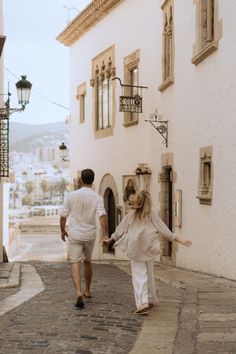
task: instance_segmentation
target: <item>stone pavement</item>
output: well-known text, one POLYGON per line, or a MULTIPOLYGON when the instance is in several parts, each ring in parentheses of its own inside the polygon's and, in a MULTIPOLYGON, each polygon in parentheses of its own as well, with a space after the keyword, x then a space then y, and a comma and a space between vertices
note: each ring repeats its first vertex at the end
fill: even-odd
POLYGON ((225 279, 187 271, 161 264, 156 264, 155 271, 159 296, 159 304, 148 316, 138 317, 133 314, 134 302, 129 263, 123 262, 104 263, 100 262, 94 264, 93 298, 86 301, 86 307, 82 310, 75 309, 73 305, 75 300, 73 288, 70 277, 70 266, 67 262, 54 263, 33 262, 29 263, 0 264, 0 323, 0 354, 50 353, 81 354, 201 354, 236 354, 236 283, 225 279), (17 276, 21 283, 17 285, 17 276))

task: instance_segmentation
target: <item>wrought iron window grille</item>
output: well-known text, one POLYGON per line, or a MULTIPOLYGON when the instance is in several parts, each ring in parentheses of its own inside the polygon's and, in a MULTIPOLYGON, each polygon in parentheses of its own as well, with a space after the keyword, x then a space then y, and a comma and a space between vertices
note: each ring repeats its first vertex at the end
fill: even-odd
POLYGON ((142 89, 146 89, 149 88, 145 86, 131 85, 124 84, 122 83, 120 78, 119 77, 115 77, 111 80, 118 80, 122 88, 122 92, 124 87, 135 88, 140 89, 140 94, 138 93, 133 96, 129 95, 131 96, 124 95, 123 92, 119 99, 119 111, 121 112, 138 113, 142 113, 142 89))
POLYGON ((163 116, 159 114, 157 109, 153 112, 155 113, 150 114, 150 119, 146 119, 145 121, 150 123, 159 133, 163 138, 164 140, 163 142, 166 146, 167 149, 168 145, 168 121, 163 120, 163 116))

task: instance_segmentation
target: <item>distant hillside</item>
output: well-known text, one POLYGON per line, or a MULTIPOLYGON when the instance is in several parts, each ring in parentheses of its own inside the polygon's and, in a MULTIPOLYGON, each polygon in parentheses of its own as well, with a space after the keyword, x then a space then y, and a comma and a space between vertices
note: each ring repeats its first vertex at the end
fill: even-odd
POLYGON ((38 147, 59 145, 62 142, 68 143, 68 127, 66 123, 62 122, 35 125, 31 124, 18 123, 14 122, 10 122, 10 132, 9 136, 10 142, 10 150, 20 152, 29 152, 33 151, 38 147))

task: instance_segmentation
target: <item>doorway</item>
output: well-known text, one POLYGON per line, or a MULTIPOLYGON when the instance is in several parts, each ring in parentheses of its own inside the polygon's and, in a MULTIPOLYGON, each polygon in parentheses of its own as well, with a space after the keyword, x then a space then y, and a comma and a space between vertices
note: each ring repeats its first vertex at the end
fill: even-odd
MULTIPOLYGON (((104 200, 105 208, 107 213, 108 219, 108 231, 110 236, 113 234, 116 228, 116 207, 115 198, 113 192, 111 188, 107 188, 104 195, 104 200)), ((113 249, 114 242, 111 242, 108 247, 108 252, 115 253, 114 248, 113 249)))
MULTIPOLYGON (((173 214, 172 209, 173 211, 172 204, 173 192, 172 173, 172 169, 171 167, 167 167, 166 169, 167 179, 167 225, 171 231, 173 230, 173 226, 172 222, 173 218, 173 214)), ((168 241, 168 256, 171 257, 172 255, 172 242, 168 241)))
MULTIPOLYGON (((163 168, 163 172, 159 175, 161 175, 161 192, 162 196, 161 211, 161 216, 163 220, 171 231, 173 231, 173 174, 172 167, 170 166, 166 166, 163 168)), ((163 256, 171 258, 172 256, 172 242, 168 241, 164 240, 166 241, 163 241, 163 248, 162 252, 163 256)))

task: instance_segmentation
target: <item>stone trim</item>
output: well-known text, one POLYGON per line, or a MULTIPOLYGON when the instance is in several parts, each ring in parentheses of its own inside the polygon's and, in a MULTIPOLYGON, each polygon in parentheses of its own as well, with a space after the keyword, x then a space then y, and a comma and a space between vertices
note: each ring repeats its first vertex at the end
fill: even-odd
POLYGON ((191 61, 194 65, 198 65, 200 63, 206 58, 217 50, 219 45, 219 41, 222 37, 222 31, 223 25, 222 20, 219 20, 219 0, 214 0, 210 0, 206 2, 205 6, 208 6, 212 2, 212 6, 214 6, 213 12, 209 13, 209 9, 207 8, 208 12, 207 13, 207 22, 210 15, 209 21, 212 23, 212 19, 211 16, 213 16, 213 20, 214 25, 213 25, 211 33, 208 33, 208 29, 203 28, 202 23, 202 14, 203 10, 202 8, 204 0, 193 0, 196 7, 196 26, 195 24, 196 32, 196 40, 193 46, 193 57, 191 61))
POLYGON ((116 207, 118 204, 119 206, 119 196, 118 191, 115 180, 112 175, 107 173, 108 174, 105 174, 101 180, 99 188, 99 194, 104 197, 105 193, 107 189, 108 188, 110 188, 112 190, 115 200, 116 207))
MULTIPOLYGON (((140 60, 140 49, 138 49, 124 58, 123 60, 124 70, 124 84, 128 85, 131 84, 130 79, 130 72, 135 69, 138 68, 140 60)), ((139 116, 136 112, 132 114, 128 112, 124 112, 124 121, 123 126, 127 127, 139 124, 138 123, 138 117, 139 116)), ((130 94, 130 88, 124 86, 124 90, 123 94, 127 96, 131 95, 130 94)))
POLYGON ((98 78, 100 80, 104 80, 110 77, 114 78, 115 74, 115 47, 114 45, 100 53, 94 58, 92 60, 92 77, 90 81, 90 85, 92 86, 93 90, 92 96, 93 102, 93 128, 95 140, 96 139, 107 137, 113 135, 113 130, 115 122, 115 80, 110 80, 111 86, 111 93, 112 97, 111 106, 111 110, 110 125, 106 127, 102 128, 98 128, 98 116, 97 109, 98 105, 96 93, 98 78), (100 79, 101 75, 104 76, 100 79))
POLYGON ((163 91, 174 83, 174 79, 173 78, 169 78, 163 82, 158 88, 159 91, 163 92, 163 91))
POLYGON ((199 203, 202 204, 212 205, 213 185, 213 167, 212 156, 213 154, 212 149, 213 151, 212 146, 207 146, 209 147, 204 147, 200 148, 200 160, 199 173, 198 190, 198 194, 197 198, 199 199, 199 203))
POLYGON ((77 86, 77 93, 76 98, 78 99, 80 95, 86 95, 86 82, 83 82, 83 83, 77 86))
POLYGON ((93 0, 66 28, 57 36, 57 40, 66 46, 70 46, 82 37, 87 32, 119 5, 125 0, 93 0))
MULTIPOLYGON (((166 168, 173 167, 174 163, 174 157, 173 153, 165 153, 161 155, 161 171, 158 176, 158 183, 160 183, 159 201, 160 205, 159 216, 164 222, 166 218, 167 202, 168 204, 167 197, 167 189, 168 177, 166 172, 166 168)), ((174 265, 176 264, 176 259, 177 245, 174 241, 172 244, 172 255, 171 259, 168 255, 168 241, 164 237, 160 236, 161 252, 161 262, 174 265)), ((177 173, 172 170, 170 178, 171 178, 173 184, 172 203, 172 214, 173 218, 172 223, 173 229, 175 225, 174 218, 174 189, 175 191, 174 185, 177 181, 177 173)))
POLYGON ((174 0, 165 0, 162 5, 161 8, 163 12, 163 19, 162 40, 162 84, 157 88, 162 92, 174 83, 174 0))
POLYGON ((84 123, 85 121, 85 105, 86 87, 86 81, 78 86, 77 87, 77 92, 76 97, 79 102, 79 123, 84 123))

